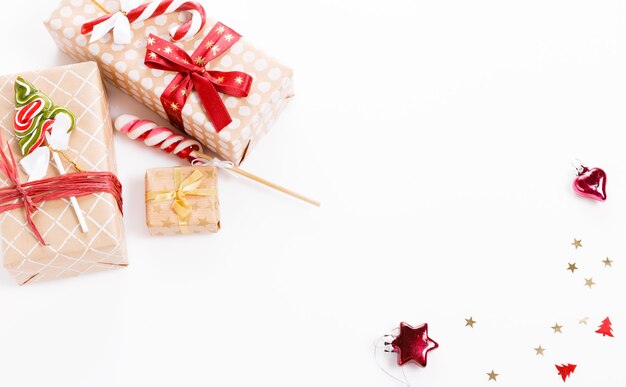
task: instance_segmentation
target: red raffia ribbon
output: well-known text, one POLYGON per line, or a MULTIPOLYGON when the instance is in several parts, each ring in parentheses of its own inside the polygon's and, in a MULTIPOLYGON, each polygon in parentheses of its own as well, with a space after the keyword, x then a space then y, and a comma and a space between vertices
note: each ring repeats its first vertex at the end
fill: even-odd
POLYGON ((237 97, 246 97, 249 92, 253 79, 249 74, 239 71, 225 72, 205 69, 205 66, 230 48, 242 36, 218 21, 191 56, 177 46, 152 34, 148 37, 145 63, 147 67, 168 71, 174 71, 178 73, 162 94, 160 98, 164 109, 170 122, 180 129, 184 129, 182 117, 182 109, 193 89, 198 93, 201 102, 217 133, 228 125, 232 120, 218 92, 237 97))
POLYGON ((122 208, 121 184, 115 175, 110 172, 91 172, 71 173, 25 183, 20 183, 17 165, 12 150, 8 147, 8 154, 0 145, 0 170, 14 185, 0 188, 0 214, 9 211, 22 207, 24 208, 28 225, 36 237, 42 245, 47 245, 33 221, 32 216, 38 208, 36 204, 45 201, 73 197, 79 197, 101 192, 108 193, 114 196, 120 213, 123 213, 122 208))

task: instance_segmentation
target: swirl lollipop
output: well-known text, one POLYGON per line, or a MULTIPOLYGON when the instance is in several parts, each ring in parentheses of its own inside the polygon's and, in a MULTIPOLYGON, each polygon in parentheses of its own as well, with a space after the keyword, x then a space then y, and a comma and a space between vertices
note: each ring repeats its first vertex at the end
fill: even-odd
MULTIPOLYGON (((75 128, 75 118, 71 112, 63 107, 55 106, 50 98, 25 79, 19 76, 15 82, 15 96, 16 112, 14 120, 14 127, 20 151, 23 156, 20 164, 29 177, 28 181, 40 180, 46 176, 51 153, 59 174, 65 174, 66 172, 58 153, 67 150, 70 132, 75 128), (47 147, 42 147, 43 143, 47 141, 47 147)), ((87 232, 88 228, 81 210, 75 197, 70 197, 70 202, 75 212, 83 232, 87 232)))
MULTIPOLYGON (((15 83, 15 92, 16 112, 14 122, 15 133, 18 139, 21 154, 25 156, 29 155, 42 144, 44 140, 42 119, 44 111, 48 111, 52 106, 52 102, 47 96, 36 89, 29 83, 19 76, 15 83)), ((47 123, 46 127, 50 126, 47 123)))

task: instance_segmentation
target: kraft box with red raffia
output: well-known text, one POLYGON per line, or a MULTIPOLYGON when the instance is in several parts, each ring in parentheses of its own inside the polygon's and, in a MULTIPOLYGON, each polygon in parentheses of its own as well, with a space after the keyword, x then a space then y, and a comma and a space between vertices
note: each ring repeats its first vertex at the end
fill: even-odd
MULTIPOLYGON (((38 71, 30 71, 12 75, 0 76, 0 125, 2 160, 0 179, 0 207, 7 211, 0 213, 0 228, 4 266, 19 284, 23 284, 124 267, 128 264, 121 206, 121 186, 113 174, 116 170, 112 129, 107 98, 97 65, 93 61, 38 71), (52 160, 44 165, 45 179, 27 183, 28 177, 20 167, 23 147, 16 135, 16 112, 16 80, 19 75, 52 101, 52 108, 63 107, 75 117, 75 124, 69 135, 68 147, 63 153, 85 172, 60 175, 52 160), (89 230, 83 233, 68 196, 61 193, 65 189, 73 191, 89 230), (113 188, 109 191, 92 190, 90 194, 85 194, 86 190, 105 184, 113 188), (80 192, 77 180, 88 185, 80 192), (10 162, 11 152, 15 158, 15 165, 10 162), (12 170, 13 177, 7 176, 7 169, 12 170), (28 212, 34 224, 30 226, 28 212)), ((31 109, 25 114, 36 114, 32 118, 22 117, 30 128, 46 130, 47 121, 60 121, 49 114, 31 109), (40 113, 44 117, 38 122, 40 113)), ((67 169, 70 163, 64 160, 63 165, 67 169)), ((43 144, 42 150, 49 153, 43 144)), ((29 110, 30 103, 23 108, 29 110)))

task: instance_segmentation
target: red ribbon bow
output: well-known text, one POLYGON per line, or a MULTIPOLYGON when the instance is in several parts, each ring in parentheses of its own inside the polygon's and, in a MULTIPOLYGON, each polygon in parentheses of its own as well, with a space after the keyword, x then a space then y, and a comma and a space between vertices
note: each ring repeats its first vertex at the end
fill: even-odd
POLYGON ((180 129, 184 129, 182 117, 182 109, 193 88, 198 93, 201 102, 217 133, 228 125, 232 120, 218 92, 237 97, 247 97, 253 80, 250 75, 239 71, 225 72, 205 69, 207 64, 221 55, 240 39, 240 35, 228 27, 218 22, 210 31, 191 56, 177 46, 152 34, 148 36, 145 63, 150 68, 170 71, 174 71, 178 73, 162 94, 160 98, 164 109, 171 123, 180 129))
POLYGON ((32 216, 38 208, 35 203, 64 198, 84 196, 102 192, 112 194, 116 200, 120 213, 122 213, 121 183, 112 172, 91 172, 71 173, 22 184, 20 182, 17 166, 12 150, 8 147, 8 155, 2 148, 2 142, 0 136, 0 170, 9 180, 14 185, 0 188, 0 213, 23 207, 25 211, 28 226, 42 245, 47 245, 33 221, 32 216))

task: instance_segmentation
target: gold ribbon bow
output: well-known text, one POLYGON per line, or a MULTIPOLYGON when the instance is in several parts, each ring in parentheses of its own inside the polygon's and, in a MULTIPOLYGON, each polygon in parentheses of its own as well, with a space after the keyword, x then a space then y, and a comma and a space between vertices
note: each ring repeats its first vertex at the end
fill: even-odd
POLYGON ((165 201, 174 200, 171 207, 178 217, 181 232, 185 234, 190 232, 187 225, 187 218, 194 211, 187 198, 188 195, 199 196, 208 196, 214 193, 214 190, 210 188, 198 188, 204 179, 204 175, 198 170, 194 170, 186 179, 182 180, 180 168, 174 168, 175 190, 167 191, 169 190, 151 191, 146 193, 146 200, 159 201, 165 201))

